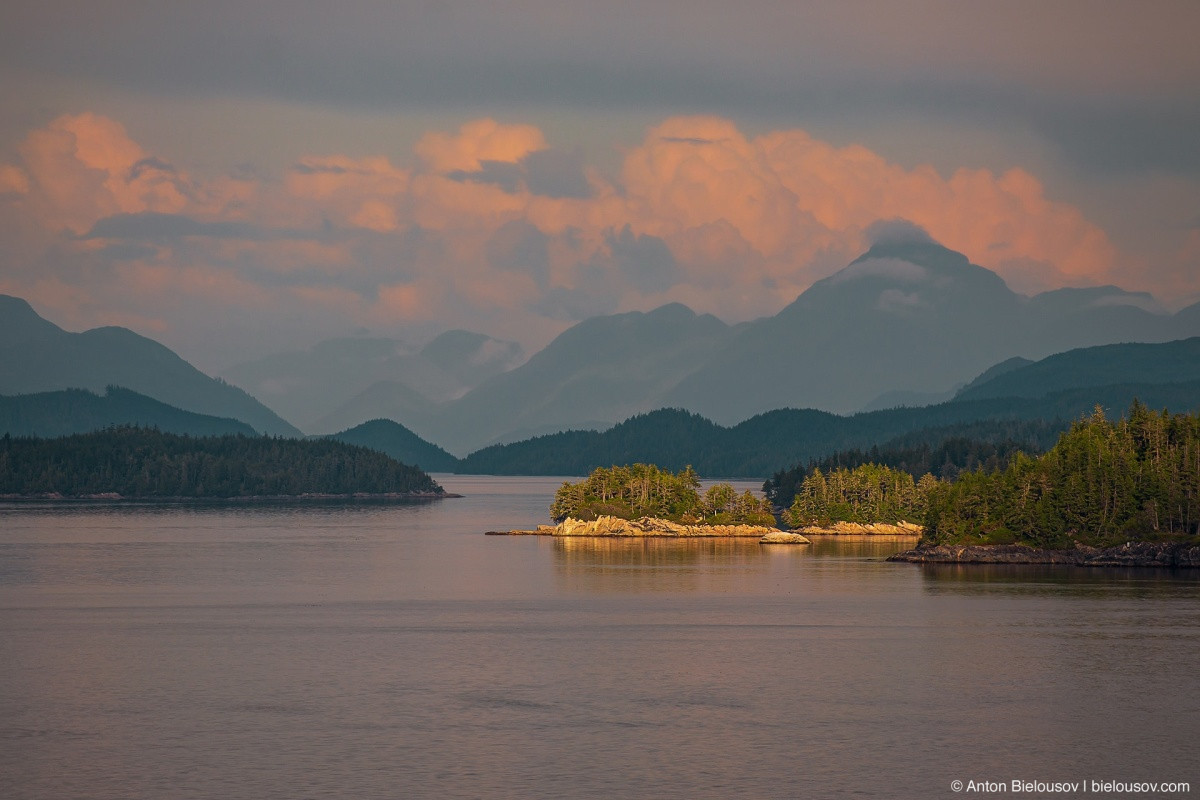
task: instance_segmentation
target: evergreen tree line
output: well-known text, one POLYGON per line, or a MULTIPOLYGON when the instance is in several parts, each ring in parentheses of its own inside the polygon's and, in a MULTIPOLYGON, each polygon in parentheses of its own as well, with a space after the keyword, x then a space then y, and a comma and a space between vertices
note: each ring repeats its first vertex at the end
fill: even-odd
POLYGON ((819 471, 827 475, 837 470, 852 470, 866 464, 885 466, 909 474, 915 480, 926 474, 950 481, 963 472, 981 470, 987 472, 1003 470, 1017 452, 1041 452, 1053 443, 1053 438, 1042 447, 1037 446, 1052 435, 1056 438, 1061 431, 1047 423, 1043 425, 1028 425, 1023 440, 1005 439, 996 442, 962 437, 952 437, 939 442, 922 441, 912 436, 867 449, 853 449, 839 452, 825 458, 779 471, 764 483, 763 490, 768 500, 778 509, 790 506, 805 479, 819 471))
POLYGON ((921 522, 926 515, 928 498, 940 481, 928 472, 917 481, 909 472, 873 463, 866 463, 851 469, 838 467, 827 473, 817 468, 803 480, 785 517, 792 527, 826 526, 836 522, 876 523, 921 522))
POLYGON ((554 521, 561 521, 569 517, 589 521, 605 514, 629 520, 649 516, 687 524, 742 524, 775 525, 769 503, 746 491, 740 495, 729 483, 714 484, 702 496, 699 491, 700 479, 690 465, 676 474, 653 465, 636 463, 632 465, 595 469, 585 480, 575 483, 565 482, 557 491, 550 510, 554 521))
POLYGON ((935 544, 991 544, 1020 543, 1043 548, 1067 547, 1074 542, 1092 546, 1108 546, 1127 541, 1160 541, 1200 536, 1200 416, 1154 412, 1136 400, 1125 417, 1113 422, 1098 407, 1092 416, 1075 422, 1046 453, 1036 456, 1017 451, 1008 454, 1003 469, 990 462, 946 479, 927 473, 918 479, 909 471, 873 463, 824 470, 816 466, 800 482, 786 518, 792 526, 825 525, 835 522, 917 522, 925 525, 924 541, 935 544))
POLYGON ((123 427, 53 439, 18 438, 6 435, 0 440, 0 495, 32 495, 50 493, 72 496, 112 493, 131 498, 175 497, 206 498, 316 494, 380 494, 442 491, 427 474, 376 451, 327 439, 304 440, 242 435, 195 437, 166 433, 151 429, 123 427))
POLYGON ((1021 542, 1041 547, 1061 547, 1076 541, 1096 547, 1134 540, 1159 540, 1197 536, 1200 523, 1200 416, 1151 411, 1136 400, 1125 417, 1115 422, 1107 420, 1099 406, 1091 417, 1075 423, 1046 454, 1036 457, 1017 454, 1003 471, 963 473, 954 482, 939 482, 927 498, 926 539, 933 543, 1021 542))

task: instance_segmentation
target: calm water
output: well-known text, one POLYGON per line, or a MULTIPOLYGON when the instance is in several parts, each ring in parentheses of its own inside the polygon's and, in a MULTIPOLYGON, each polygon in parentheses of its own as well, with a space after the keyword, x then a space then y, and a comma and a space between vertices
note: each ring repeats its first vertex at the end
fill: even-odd
POLYGON ((439 798, 952 797, 951 780, 1188 780, 1200 796, 1200 576, 1188 573, 989 567, 929 568, 881 561, 904 542, 828 540, 797 549, 746 542, 593 542, 481 536, 482 531, 544 522, 556 480, 446 477, 444 484, 469 496, 430 504, 221 507, 0 506, 0 798, 439 798))

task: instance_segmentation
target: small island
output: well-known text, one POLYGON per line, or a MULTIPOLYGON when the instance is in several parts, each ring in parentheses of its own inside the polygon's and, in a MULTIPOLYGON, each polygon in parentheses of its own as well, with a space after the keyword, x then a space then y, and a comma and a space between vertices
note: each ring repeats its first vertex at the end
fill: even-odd
POLYGON ((676 474, 653 465, 638 464, 595 469, 585 480, 575 483, 565 482, 556 493, 549 512, 556 525, 542 525, 530 530, 489 531, 487 535, 515 535, 607 537, 710 538, 752 537, 765 544, 808 544, 804 535, 778 530, 769 503, 747 491, 739 495, 729 483, 717 483, 700 495, 700 478, 690 466, 676 474))
POLYGON ((304 440, 262 436, 231 435, 200 437, 172 434, 145 428, 122 427, 52 439, 0 436, 0 499, 11 500, 293 500, 362 499, 395 500, 437 499, 451 496, 426 473, 373 450, 329 439, 304 440))
POLYGON ((1152 412, 1136 400, 1125 417, 1111 423, 1099 407, 1090 418, 1077 421, 1046 454, 1035 458, 1018 453, 1003 470, 966 472, 952 482, 935 481, 925 499, 925 530, 916 548, 893 556, 888 560, 924 563, 1059 564, 1086 566, 1200 567, 1200 415, 1152 412))

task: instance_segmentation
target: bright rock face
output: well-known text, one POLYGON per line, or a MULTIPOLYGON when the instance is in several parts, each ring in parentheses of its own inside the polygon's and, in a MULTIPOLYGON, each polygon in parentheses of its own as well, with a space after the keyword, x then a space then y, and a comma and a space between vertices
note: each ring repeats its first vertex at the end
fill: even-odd
POLYGON ((512 535, 534 535, 584 537, 654 537, 677 538, 717 538, 748 537, 761 538, 767 535, 784 533, 777 529, 765 526, 749 525, 686 525, 658 518, 644 517, 634 520, 627 520, 611 516, 602 515, 593 521, 585 521, 569 518, 555 526, 543 525, 532 531, 508 531, 512 535))
POLYGON ((801 534, 789 532, 777 531, 766 534, 760 539, 760 543, 767 544, 809 544, 810 540, 801 534))

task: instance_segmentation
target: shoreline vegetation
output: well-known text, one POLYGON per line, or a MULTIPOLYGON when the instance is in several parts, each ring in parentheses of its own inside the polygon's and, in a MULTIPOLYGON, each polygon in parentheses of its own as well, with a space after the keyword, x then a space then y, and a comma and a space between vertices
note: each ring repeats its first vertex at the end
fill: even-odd
POLYGON ((700 537, 757 537, 761 543, 805 544, 809 541, 802 534, 785 532, 777 528, 770 504, 748 490, 739 495, 729 483, 716 483, 700 495, 700 478, 690 466, 676 473, 652 465, 636 464, 594 469, 586 479, 575 483, 564 482, 556 493, 549 512, 556 525, 541 525, 531 530, 489 531, 488 535, 533 535, 556 536, 693 538, 700 537))
MULTIPOLYGON (((917 546, 888 560, 929 563, 1060 564, 1086 566, 1142 566, 1190 568, 1200 566, 1200 415, 1154 412, 1135 400, 1126 416, 1112 423, 1098 406, 1090 417, 1077 420, 1046 453, 1033 457, 1018 451, 947 479, 867 462, 853 468, 812 466, 802 475, 796 472, 792 503, 780 516, 800 535, 919 535, 917 546)), ((770 504, 746 492, 740 496, 727 484, 714 485, 701 498, 698 478, 690 466, 675 475, 650 464, 597 469, 581 483, 564 483, 556 494, 550 513, 558 524, 520 533, 539 535, 679 535, 690 526, 773 524, 770 504), (657 520, 684 526, 676 532, 657 520)))
POLYGON ((368 448, 331 440, 303 440, 262 436, 228 435, 209 437, 193 437, 141 428, 123 427, 53 439, 0 436, 0 500, 176 501, 216 501, 413 500, 452 497, 426 473, 368 448))
POLYGON ((1126 416, 1115 422, 1108 421, 1099 406, 1091 417, 1077 421, 1048 452, 1036 458, 1017 453, 1003 470, 965 472, 952 482, 934 482, 925 498, 925 531, 917 547, 888 560, 929 563, 1056 564, 1092 566, 1200 567, 1200 415, 1153 412, 1135 400, 1126 416))

